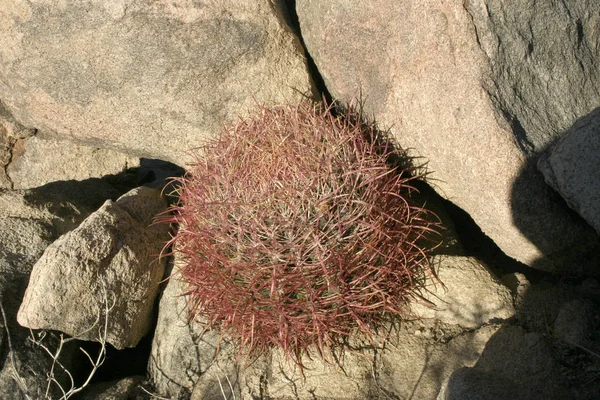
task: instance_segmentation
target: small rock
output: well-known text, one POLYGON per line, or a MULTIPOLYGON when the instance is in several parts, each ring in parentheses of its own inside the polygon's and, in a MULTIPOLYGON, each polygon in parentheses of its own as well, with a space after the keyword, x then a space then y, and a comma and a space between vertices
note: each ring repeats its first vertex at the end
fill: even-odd
POLYGON ((569 344, 574 345, 584 346, 590 337, 594 311, 594 306, 591 302, 579 299, 575 299, 567 302, 562 305, 554 322, 554 328, 553 333, 556 338, 563 340, 569 344))
POLYGON ((434 282, 422 292, 423 297, 433 304, 435 308, 419 304, 413 304, 411 308, 414 315, 419 318, 434 318, 445 323, 457 325, 464 327, 478 327, 492 319, 508 319, 514 315, 514 310, 511 293, 508 288, 498 282, 487 268, 479 261, 473 258, 454 256, 436 256, 432 261, 437 270, 437 274, 441 282, 434 282))
POLYGON ((91 215, 77 228, 61 237, 48 247, 33 269, 27 289, 17 317, 19 324, 34 329, 59 330, 77 338, 87 340, 99 340, 103 334, 100 329, 106 317, 108 324, 106 340, 118 349, 135 346, 148 331, 152 320, 152 310, 164 269, 164 260, 157 257, 168 238, 168 228, 166 224, 149 227, 155 215, 164 210, 167 206, 157 190, 141 187, 128 192, 115 202, 108 201, 97 211, 91 215), (104 310, 109 306, 108 315, 104 310))

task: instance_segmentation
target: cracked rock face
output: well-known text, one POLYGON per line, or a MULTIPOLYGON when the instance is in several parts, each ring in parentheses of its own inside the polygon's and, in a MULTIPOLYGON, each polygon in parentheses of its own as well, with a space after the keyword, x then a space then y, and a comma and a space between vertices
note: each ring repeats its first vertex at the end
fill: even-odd
POLYGON ((571 212, 545 183, 535 165, 538 152, 600 103, 600 73, 598 39, 600 19, 595 1, 523 2, 508 5, 498 0, 477 0, 449 2, 430 0, 392 2, 381 0, 362 2, 339 0, 328 2, 297 0, 296 5, 303 39, 333 97, 344 101, 361 95, 368 112, 373 114, 383 128, 390 128, 402 147, 412 149, 413 154, 425 157, 439 193, 467 211, 484 232, 509 256, 538 269, 565 272, 597 272, 597 262, 585 262, 585 253, 597 253, 598 237, 578 216, 571 212), (574 263, 575 255, 584 255, 574 263))
POLYGON ((255 101, 269 103, 298 102, 304 93, 312 94, 312 85, 301 46, 269 0, 240 3, 232 0, 215 2, 118 0, 112 1, 68 0, 52 6, 44 2, 0 0, 0 93, 0 97, 18 121, 51 136, 88 142, 93 146, 116 148, 140 156, 180 162, 188 149, 198 147, 202 139, 254 105, 255 101))

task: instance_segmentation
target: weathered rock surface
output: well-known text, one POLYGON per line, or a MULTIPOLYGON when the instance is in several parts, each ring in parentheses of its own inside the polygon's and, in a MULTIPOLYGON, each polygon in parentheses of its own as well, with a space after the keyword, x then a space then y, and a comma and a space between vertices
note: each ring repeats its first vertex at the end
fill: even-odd
POLYGON ((493 319, 508 319, 513 316, 515 312, 511 293, 509 289, 498 281, 483 263, 473 258, 454 256, 437 256, 432 261, 441 282, 432 282, 422 294, 424 299, 431 303, 431 307, 415 303, 412 307, 412 312, 419 318, 432 318, 448 324, 459 325, 466 328, 478 327, 493 319))
POLYGON ((544 175, 546 182, 562 195, 568 205, 576 211, 600 234, 600 108, 595 108, 591 113, 580 119, 539 159, 538 166, 544 175))
POLYGON ((431 0, 392 2, 380 0, 367 2, 297 0, 296 8, 304 41, 332 96, 344 101, 361 94, 367 110, 385 127, 390 127, 402 146, 427 159, 438 191, 470 214, 487 235, 509 256, 540 269, 567 272, 577 269, 597 272, 597 266, 572 261, 572 255, 594 250, 599 238, 555 197, 534 165, 537 152, 572 125, 577 118, 587 114, 600 104, 600 78, 598 38, 598 15, 589 11, 597 6, 594 0, 554 2, 524 2, 508 5, 496 0, 473 0, 462 2, 442 2, 431 0))
POLYGON ((140 187, 122 196, 115 202, 108 201, 72 231, 64 235, 47 248, 41 258, 35 265, 18 314, 18 320, 21 325, 35 329, 59 330, 77 338, 87 340, 98 340, 105 320, 108 324, 106 341, 119 349, 135 346, 150 327, 154 302, 164 270, 164 260, 156 259, 168 237, 168 226, 164 225, 149 227, 154 216, 167 207, 158 190, 140 187), (107 315, 104 307, 110 307, 107 315))
POLYGON ((295 102, 313 90, 302 48, 273 3, 267 0, 240 3, 232 0, 215 2, 119 0, 107 2, 70 0, 51 5, 41 2, 0 0, 0 96, 18 121, 47 135, 84 141, 99 147, 118 148, 139 156, 163 159, 180 163, 187 150, 199 146, 201 140, 255 105, 255 101, 268 103, 295 102))
POLYGON ((91 178, 100 178, 107 175, 114 175, 122 172, 130 168, 138 167, 140 163, 139 158, 131 156, 112 150, 81 145, 65 140, 44 140, 37 137, 33 137, 19 140, 13 146, 12 159, 6 170, 14 189, 24 189, 38 187, 55 181, 76 180, 83 180, 91 178))

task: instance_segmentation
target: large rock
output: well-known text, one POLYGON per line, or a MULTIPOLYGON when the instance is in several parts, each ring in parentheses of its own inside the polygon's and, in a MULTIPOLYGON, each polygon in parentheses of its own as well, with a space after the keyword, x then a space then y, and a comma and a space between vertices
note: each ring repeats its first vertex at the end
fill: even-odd
POLYGON ((437 256, 432 261, 437 271, 437 275, 441 282, 432 281, 423 293, 423 298, 428 302, 428 306, 417 303, 412 306, 412 312, 419 318, 433 318, 448 324, 460 325, 466 328, 471 328, 480 326, 491 320, 510 319, 515 313, 511 291, 498 281, 482 263, 474 258, 454 256, 437 256))
POLYGON ((139 158, 130 156, 113 150, 81 145, 65 140, 44 140, 37 137, 33 137, 16 141, 12 150, 12 158, 6 169, 7 174, 11 181, 14 189, 24 189, 38 187, 55 181, 76 180, 83 180, 91 178, 100 178, 104 176, 118 174, 130 168, 138 167, 140 163, 139 158))
POLYGON ((537 152, 565 130, 579 117, 587 114, 600 103, 597 33, 599 21, 597 15, 589 11, 597 6, 595 0, 570 0, 562 2, 521 2, 509 5, 497 0, 478 0, 442 2, 434 0, 353 2, 347 0, 321 1, 298 0, 296 4, 303 40, 334 98, 346 101, 361 94, 366 108, 383 126, 391 128, 403 147, 414 149, 414 154, 426 157, 438 191, 469 213, 486 234, 509 256, 540 269, 572 272, 576 268, 597 271, 597 265, 591 267, 583 262, 570 262, 572 255, 588 251, 599 242, 593 231, 554 197, 534 165, 537 152))
POLYGON ((97 146, 117 148, 142 156, 165 159, 179 163, 188 150, 199 145, 203 139, 259 102, 274 103, 295 102, 313 91, 302 48, 271 0, 241 2, 231 0, 214 2, 121 0, 108 1, 70 0, 54 3, 6 0, 0 0, 0 96, 17 120, 30 127, 38 128, 42 134, 82 140, 97 146))
POLYGON ((168 228, 166 224, 149 227, 154 217, 167 207, 158 190, 141 187, 131 191, 119 198, 116 202, 108 201, 97 211, 88 217, 80 226, 64 235, 49 246, 34 267, 17 318, 21 325, 34 329, 58 330, 83 340, 98 340, 103 336, 102 323, 107 322, 106 341, 119 349, 135 346, 148 331, 152 321, 152 309, 164 271, 164 259, 156 259, 168 237, 168 228))
POLYGON ((578 121, 539 159, 538 166, 544 175, 546 182, 561 194, 569 206, 578 212, 600 235, 600 107, 578 121))

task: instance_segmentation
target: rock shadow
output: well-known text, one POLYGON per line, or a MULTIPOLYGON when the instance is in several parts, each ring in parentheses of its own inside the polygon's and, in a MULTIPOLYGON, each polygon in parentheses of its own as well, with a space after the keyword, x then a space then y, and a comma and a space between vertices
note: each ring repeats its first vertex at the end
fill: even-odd
POLYGON ((547 278, 536 284, 531 284, 527 281, 521 281, 515 297, 517 313, 514 319, 506 322, 488 341, 481 355, 473 367, 459 369, 454 372, 438 398, 442 400, 475 399, 492 399, 497 400, 542 398, 547 399, 596 399, 600 384, 598 370, 600 364, 600 285, 593 279, 581 282, 563 279, 559 280, 547 278))
MULTIPOLYGON (((511 194, 511 205, 513 222, 520 231, 540 252, 541 256, 529 265, 535 269, 569 275, 600 275, 600 237, 594 229, 578 214, 568 206, 564 199, 545 182, 544 176, 538 168, 538 162, 541 156, 551 148, 562 137, 559 137, 543 150, 531 156, 521 170, 513 184, 511 194)), ((589 118, 594 111, 580 119, 572 127, 576 127, 583 120, 589 118)))

